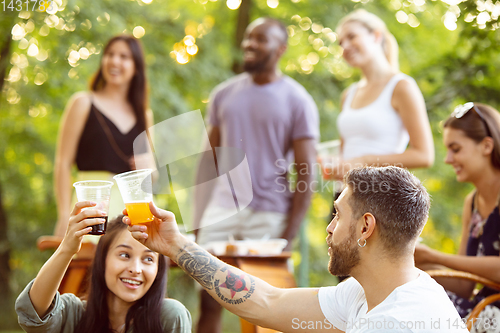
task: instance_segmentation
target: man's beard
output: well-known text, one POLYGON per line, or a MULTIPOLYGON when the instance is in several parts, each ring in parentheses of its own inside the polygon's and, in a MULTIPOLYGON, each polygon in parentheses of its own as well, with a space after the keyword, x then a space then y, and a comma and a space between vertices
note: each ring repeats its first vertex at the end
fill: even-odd
POLYGON ((350 233, 349 237, 339 244, 335 245, 330 243, 329 245, 331 249, 330 253, 331 253, 328 269, 331 274, 337 276, 345 276, 349 275, 354 267, 358 264, 360 260, 359 249, 355 240, 355 229, 353 224, 350 229, 350 233))
POLYGON ((268 63, 270 60, 272 54, 270 52, 265 58, 257 62, 253 62, 249 63, 245 62, 244 61, 243 68, 245 72, 254 73, 262 72, 266 67, 268 63))

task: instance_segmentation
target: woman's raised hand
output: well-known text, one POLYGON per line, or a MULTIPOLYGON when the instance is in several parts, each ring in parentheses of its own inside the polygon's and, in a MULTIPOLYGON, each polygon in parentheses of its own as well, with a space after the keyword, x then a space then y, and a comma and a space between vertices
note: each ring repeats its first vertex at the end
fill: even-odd
POLYGON ((323 167, 323 175, 324 179, 331 180, 343 180, 344 175, 351 169, 352 169, 354 164, 350 160, 344 161, 340 159, 324 166, 323 167))
POLYGON ((105 219, 99 216, 105 217, 107 213, 96 208, 97 203, 89 201, 83 201, 81 202, 77 202, 70 215, 67 229, 63 241, 60 243, 63 250, 76 254, 80 250, 83 236, 87 234, 92 230, 92 226, 104 223, 105 219), (95 208, 88 208, 93 207, 95 208))

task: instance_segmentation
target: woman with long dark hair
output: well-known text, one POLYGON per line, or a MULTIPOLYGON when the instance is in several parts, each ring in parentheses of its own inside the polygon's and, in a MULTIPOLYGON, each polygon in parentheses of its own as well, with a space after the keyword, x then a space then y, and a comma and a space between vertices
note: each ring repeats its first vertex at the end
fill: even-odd
MULTIPOLYGON (((71 205, 72 166, 76 164, 78 171, 77 180, 99 179, 113 181, 112 177, 116 174, 143 167, 136 165, 138 161, 133 159, 134 149, 134 141, 141 132, 153 125, 152 111, 148 109, 144 55, 139 41, 132 36, 120 35, 111 39, 103 49, 100 66, 91 83, 91 91, 76 93, 69 102, 63 115, 59 133, 54 170, 54 182, 58 213, 58 218, 54 235, 64 237, 71 205)), ((111 196, 110 217, 118 216, 124 207, 118 192, 111 196)))
MULTIPOLYGON (((469 102, 456 108, 450 117, 444 122, 443 139, 447 152, 445 162, 453 167, 456 174, 457 181, 472 183, 475 188, 464 200, 462 220, 462 235, 458 255, 446 254, 430 248, 422 244, 416 245, 415 260, 418 267, 424 269, 446 268, 473 273, 500 283, 500 143, 500 113, 492 107, 484 104, 469 102)), ((473 295, 475 282, 448 278, 435 279, 447 290, 461 316, 466 317, 474 306, 484 298, 498 292, 488 287, 483 287, 477 294, 473 295)), ((500 321, 499 302, 495 306, 489 307, 486 312, 487 317, 500 321)))
POLYGON ((74 295, 68 293, 61 295, 56 291, 73 256, 80 249, 83 236, 91 230, 91 226, 105 222, 99 218, 87 218, 93 216, 102 216, 96 208, 82 209, 96 205, 89 202, 78 202, 70 216, 66 234, 60 246, 41 269, 37 276, 25 289, 17 299, 16 306, 20 324, 26 332, 83 333, 107 333, 111 332, 122 333, 127 332, 164 333, 168 332, 185 333, 191 332, 191 317, 188 311, 180 302, 165 297, 167 275, 166 270, 167 265, 163 255, 153 252, 135 240, 121 221, 121 216, 110 222, 105 235, 100 237, 91 271, 87 300, 83 301, 74 295))

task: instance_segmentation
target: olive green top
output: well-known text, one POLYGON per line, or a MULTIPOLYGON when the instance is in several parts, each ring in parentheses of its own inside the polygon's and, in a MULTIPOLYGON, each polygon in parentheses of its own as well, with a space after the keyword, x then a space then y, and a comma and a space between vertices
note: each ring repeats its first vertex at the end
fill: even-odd
MULTIPOLYGON (((24 331, 36 333, 40 332, 65 333, 73 333, 85 309, 86 302, 72 294, 68 293, 61 295, 57 292, 52 302, 48 313, 42 318, 40 318, 34 308, 29 295, 30 290, 34 281, 33 279, 21 293, 17 299, 15 306, 18 317, 18 322, 24 331)), ((164 299, 161 315, 161 320, 164 333, 190 333, 192 324, 190 313, 183 304, 173 299, 164 299)), ((133 333, 133 329, 130 327, 127 333, 133 333)))

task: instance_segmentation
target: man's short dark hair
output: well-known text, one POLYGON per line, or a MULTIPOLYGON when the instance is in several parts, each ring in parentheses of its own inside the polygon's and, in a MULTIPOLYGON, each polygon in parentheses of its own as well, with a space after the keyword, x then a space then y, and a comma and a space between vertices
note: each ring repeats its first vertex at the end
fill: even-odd
POLYGON ((430 206, 430 198, 425 188, 417 177, 405 169, 393 166, 386 167, 367 167, 352 169, 345 175, 344 180, 351 191, 349 203, 352 210, 354 219, 359 219, 364 213, 370 213, 375 217, 381 239, 387 250, 393 255, 403 254, 408 250, 414 250, 408 246, 420 235, 427 219, 430 206))
POLYGON ((268 17, 264 17, 265 22, 276 26, 280 29, 282 36, 282 40, 285 45, 287 44, 288 38, 288 33, 287 28, 284 23, 279 20, 272 18, 268 17))

